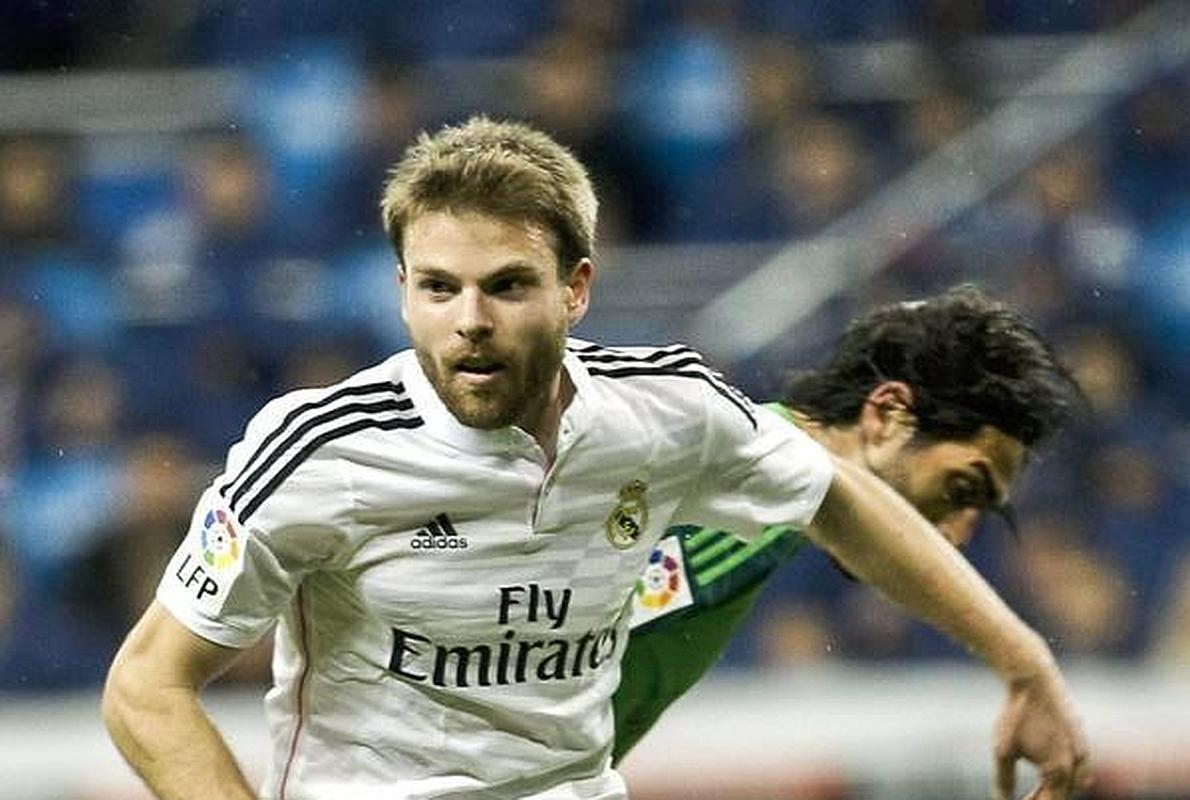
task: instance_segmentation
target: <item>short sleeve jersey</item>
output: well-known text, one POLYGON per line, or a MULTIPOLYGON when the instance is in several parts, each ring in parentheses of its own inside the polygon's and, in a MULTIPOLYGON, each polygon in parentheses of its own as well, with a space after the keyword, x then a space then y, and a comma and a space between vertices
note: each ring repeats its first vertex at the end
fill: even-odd
POLYGON ((621 798, 626 788, 609 763, 613 732, 611 701, 627 636, 627 601, 652 549, 668 527, 681 521, 724 526, 749 539, 774 523, 809 524, 829 486, 833 470, 825 451, 794 427, 756 408, 686 347, 610 349, 570 339, 563 364, 577 391, 563 415, 552 465, 532 438, 516 427, 484 431, 462 425, 441 402, 409 350, 329 388, 296 391, 267 404, 229 454, 225 470, 201 496, 187 535, 165 571, 157 595, 171 614, 204 639, 242 649, 276 626, 273 687, 265 700, 274 751, 262 795, 279 800, 394 800, 398 798, 621 798))

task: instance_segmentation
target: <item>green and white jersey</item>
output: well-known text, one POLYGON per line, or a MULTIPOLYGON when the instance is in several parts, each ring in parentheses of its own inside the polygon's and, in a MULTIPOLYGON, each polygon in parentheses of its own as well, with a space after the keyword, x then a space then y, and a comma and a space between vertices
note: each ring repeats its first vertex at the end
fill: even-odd
MULTIPOLYGON (((800 549, 806 540, 800 532, 784 524, 767 528, 757 540, 746 541, 728 531, 714 527, 676 526, 670 529, 649 555, 649 562, 634 588, 630 635, 622 667, 621 682, 613 698, 616 731, 613 758, 617 764, 657 721, 663 712, 712 668, 750 612, 766 579, 800 549)), ((793 418, 784 406, 771 404, 764 407, 793 423, 793 418)))
POLYGON ((577 390, 561 421, 556 456, 551 463, 530 436, 517 428, 482 430, 465 427, 444 406, 408 350, 329 388, 293 392, 265 406, 230 452, 225 470, 202 496, 187 535, 167 568, 157 593, 162 604, 195 634, 230 647, 246 647, 276 625, 273 686, 266 701, 274 754, 261 796, 270 800, 623 799, 625 784, 611 766, 612 702, 628 632, 628 603, 658 541, 675 524, 703 519, 763 543, 767 526, 779 522, 809 523, 828 489, 834 470, 825 451, 793 427, 755 408, 684 347, 610 349, 572 339, 563 365, 577 390))

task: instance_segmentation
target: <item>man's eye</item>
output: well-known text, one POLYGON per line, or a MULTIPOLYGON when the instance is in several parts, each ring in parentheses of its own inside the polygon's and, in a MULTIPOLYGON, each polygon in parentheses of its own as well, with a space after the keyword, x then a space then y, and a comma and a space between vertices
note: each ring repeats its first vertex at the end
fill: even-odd
POLYGON ((450 289, 449 285, 445 281, 435 280, 426 280, 418 284, 422 291, 437 294, 447 293, 450 289))
POLYGON ((494 294, 506 294, 522 292, 528 288, 529 282, 522 278, 516 277, 499 280, 491 287, 494 294))
POLYGON ((964 480, 951 481, 948 488, 947 497, 951 506, 958 509, 978 507, 980 503, 979 492, 972 484, 964 480))

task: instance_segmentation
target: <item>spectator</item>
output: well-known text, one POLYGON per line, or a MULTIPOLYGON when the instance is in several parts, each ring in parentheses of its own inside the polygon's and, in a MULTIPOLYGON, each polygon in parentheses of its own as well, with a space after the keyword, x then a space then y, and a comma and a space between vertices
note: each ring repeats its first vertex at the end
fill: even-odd
POLYGON ((787 224, 787 235, 799 236, 816 233, 854 206, 863 190, 870 188, 870 166, 867 162, 866 144, 855 129, 842 119, 820 114, 809 118, 791 120, 775 138, 775 150, 771 156, 772 173, 777 181, 776 189, 787 224))
POLYGON ((738 152, 745 139, 746 110, 741 56, 734 41, 734 5, 699 1, 680 5, 673 20, 658 28, 634 57, 619 89, 626 112, 623 124, 638 155, 638 170, 653 194, 636 200, 655 212, 646 229, 652 238, 675 240, 731 238, 732 225, 747 225, 748 215, 733 202, 748 195, 740 184, 748 179, 738 152))
POLYGON ((263 263, 275 257, 277 244, 270 229, 271 191, 260 158, 245 139, 219 137, 195 143, 183 161, 187 205, 172 213, 145 220, 126 239, 116 283, 130 336, 121 356, 124 379, 129 383, 129 419, 136 428, 172 429, 217 452, 259 402, 267 367, 266 356, 248 347, 250 335, 261 336, 253 300, 259 296, 254 282, 264 271, 263 263), (180 388, 191 398, 190 413, 180 417, 174 405, 180 388), (210 369, 213 354, 223 363, 219 369, 210 369), (178 358, 177 353, 190 353, 190 358, 178 358))
POLYGON ((18 253, 27 249, 59 246, 73 236, 66 171, 69 158, 65 149, 49 139, 18 138, 0 142, 0 242, 6 251, 18 253))
POLYGON ((1024 613, 1053 645, 1059 656, 1083 655, 1108 656, 1124 655, 1138 617, 1138 609, 1120 572, 1106 553, 1091 546, 1084 530, 1066 514, 1056 511, 1047 517, 1035 517, 1022 528, 1019 548, 1008 553, 1010 565, 1005 571, 1019 581, 1015 590, 1024 613))
POLYGON ((599 241, 611 244, 633 240, 647 230, 647 213, 643 206, 657 190, 642 184, 631 153, 616 132, 619 127, 615 105, 615 67, 596 39, 579 30, 568 30, 544 37, 528 54, 528 60, 523 72, 527 112, 544 129, 566 141, 588 167, 593 181, 602 196, 599 241), (603 217, 604 208, 612 212, 603 217))
POLYGON ((745 86, 747 100, 749 135, 762 141, 777 132, 791 120, 810 114, 818 100, 819 86, 810 57, 792 40, 774 35, 759 34, 745 39, 743 46, 745 86))
MULTIPOLYGON (((1079 462, 1082 466, 1081 479, 1073 490, 1092 499, 1084 510, 1097 544, 1107 550, 1134 594, 1146 609, 1155 603, 1170 552, 1176 552, 1185 535, 1178 520, 1185 518, 1169 471, 1158 465, 1174 461, 1165 432, 1175 429, 1176 416, 1145 387, 1141 363, 1127 340, 1108 328, 1077 328, 1066 347, 1067 360, 1090 402, 1094 425, 1084 432, 1079 462)), ((1137 624, 1136 640, 1144 639, 1144 626, 1137 624)))
POLYGON ((67 560, 89 545, 93 538, 112 518, 118 493, 118 464, 122 442, 119 437, 123 388, 116 373, 106 364, 97 360, 75 359, 55 368, 42 392, 43 400, 34 411, 31 452, 14 476, 11 498, 0 522, 8 530, 16 556, 28 570, 26 583, 29 591, 57 592, 67 560))

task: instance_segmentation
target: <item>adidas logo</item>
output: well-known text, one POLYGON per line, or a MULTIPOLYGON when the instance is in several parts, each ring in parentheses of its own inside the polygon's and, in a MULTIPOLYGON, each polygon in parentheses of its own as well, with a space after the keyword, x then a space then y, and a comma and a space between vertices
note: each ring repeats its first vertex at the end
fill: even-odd
POLYGON ((411 548, 419 550, 446 549, 465 549, 468 545, 467 539, 458 534, 446 514, 442 513, 437 516, 415 532, 410 544, 411 548))

